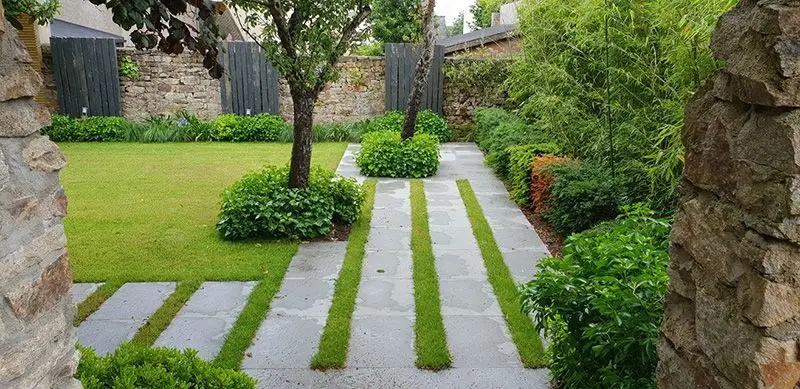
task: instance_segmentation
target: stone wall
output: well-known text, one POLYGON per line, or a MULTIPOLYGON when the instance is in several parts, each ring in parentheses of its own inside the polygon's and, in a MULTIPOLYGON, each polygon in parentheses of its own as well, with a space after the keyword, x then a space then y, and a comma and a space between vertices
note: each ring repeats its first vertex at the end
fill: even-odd
POLYGON ((671 281, 666 301, 659 352, 658 382, 660 388, 797 388, 800 375, 800 163, 800 4, 790 0, 761 1, 742 0, 736 8, 722 18, 712 39, 712 49, 717 58, 725 61, 725 68, 716 74, 687 107, 683 139, 687 151, 681 204, 674 223, 669 270, 671 281))
POLYGON ((480 107, 503 107, 506 103, 507 95, 503 85, 508 75, 508 66, 511 62, 506 60, 446 58, 444 66, 444 92, 443 113, 449 124, 464 125, 472 123, 474 110, 480 107))
POLYGON ((59 181, 58 171, 67 163, 56 145, 37 132, 50 116, 33 101, 41 85, 39 75, 31 66, 31 60, 10 24, 6 22, 0 4, 0 297, 0 388, 79 388, 80 384, 73 378, 78 358, 75 346, 75 331, 72 325, 75 309, 70 292, 72 280, 62 220, 66 213, 67 201, 59 181))
MULTIPOLYGON (((327 123, 350 122, 381 115, 385 112, 384 97, 384 59, 380 57, 351 57, 343 57, 339 64, 340 76, 338 80, 329 84, 321 93, 317 102, 314 117, 315 123, 327 123)), ((281 80, 281 92, 280 97, 281 115, 291 123, 293 115, 293 106, 288 86, 285 81, 281 80)))
MULTIPOLYGON (((209 77, 200 56, 190 53, 170 55, 155 51, 142 52, 129 49, 118 49, 118 57, 129 56, 138 67, 141 77, 137 82, 121 77, 121 99, 123 116, 133 120, 143 120, 155 114, 169 115, 184 109, 206 119, 213 118, 221 113, 219 81, 209 77)), ((339 79, 329 84, 322 92, 316 106, 315 119, 316 123, 351 122, 384 114, 384 66, 385 62, 382 57, 358 57, 352 56, 341 59, 339 79)), ((448 123, 461 125, 471 123, 474 107, 503 105, 506 97, 501 83, 505 80, 507 61, 493 60, 445 58, 444 102, 443 111, 448 123), (498 65, 497 70, 481 79, 467 80, 456 78, 447 69, 461 64, 485 62, 498 65)), ((59 112, 52 67, 52 58, 48 46, 43 46, 42 74, 44 79, 43 95, 45 104, 51 113, 59 112)), ((285 81, 281 80, 281 115, 288 121, 292 120, 293 110, 291 97, 285 81)))

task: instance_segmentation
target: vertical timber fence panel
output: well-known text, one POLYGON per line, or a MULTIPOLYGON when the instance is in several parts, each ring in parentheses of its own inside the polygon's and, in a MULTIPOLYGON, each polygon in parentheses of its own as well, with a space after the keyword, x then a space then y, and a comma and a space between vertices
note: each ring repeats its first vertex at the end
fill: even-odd
POLYGON ((119 75, 115 40, 106 38, 70 38, 50 37, 53 62, 54 79, 56 86, 59 109, 61 113, 73 116, 80 116, 84 114, 91 116, 120 116, 121 112, 120 98, 119 75))
POLYGON ((262 48, 255 42, 232 41, 224 43, 220 55, 220 61, 225 67, 223 78, 220 83, 220 89, 223 113, 234 113, 240 115, 266 113, 279 115, 279 84, 277 72, 266 59, 262 48))
MULTIPOLYGON (((386 111, 397 110, 405 110, 408 103, 408 98, 413 85, 414 74, 419 57, 419 51, 410 44, 397 44, 391 43, 386 45, 385 68, 385 107, 386 111)), ((421 104, 421 109, 429 109, 441 115, 443 111, 443 74, 444 50, 443 46, 435 46, 433 64, 424 89, 421 104)))

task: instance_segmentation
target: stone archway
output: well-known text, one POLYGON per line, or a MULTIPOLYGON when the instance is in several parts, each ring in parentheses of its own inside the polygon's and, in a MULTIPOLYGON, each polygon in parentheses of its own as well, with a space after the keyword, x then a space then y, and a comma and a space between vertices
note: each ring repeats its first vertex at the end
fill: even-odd
POLYGON ((72 321, 75 311, 70 292, 72 279, 62 220, 66 212, 66 198, 59 182, 58 171, 67 163, 56 145, 38 133, 44 120, 33 98, 37 93, 41 83, 39 75, 31 66, 31 58, 18 38, 16 30, 5 20, 2 4, 0 4, 0 387, 25 388, 80 388, 80 383, 73 378, 78 358, 72 321))
POLYGON ((800 377, 799 347, 800 333, 800 2, 789 0, 742 0, 731 12, 722 17, 712 40, 713 55, 727 62, 725 68, 712 77, 687 108, 683 139, 687 152, 681 204, 675 220, 672 238, 670 273, 671 281, 667 296, 659 353, 658 383, 660 388, 794 388, 800 377))

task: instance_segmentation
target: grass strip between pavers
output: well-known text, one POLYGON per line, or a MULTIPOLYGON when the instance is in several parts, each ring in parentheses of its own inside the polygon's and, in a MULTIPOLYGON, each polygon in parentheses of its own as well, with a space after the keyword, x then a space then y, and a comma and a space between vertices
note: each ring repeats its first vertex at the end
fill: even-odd
POLYGON ((353 225, 349 236, 346 254, 336 283, 332 302, 324 330, 322 334, 318 351, 310 363, 311 368, 321 370, 334 368, 339 369, 346 367, 351 331, 351 325, 361 278, 366 246, 369 234, 375 195, 376 185, 376 180, 369 180, 364 183, 365 199, 358 221, 353 225))
POLYGON ((424 189, 424 183, 420 180, 416 179, 411 181, 412 230, 411 243, 413 262, 414 297, 416 314, 415 327, 415 346, 417 355, 416 366, 421 369, 440 370, 451 367, 452 359, 447 346, 447 339, 442 317, 439 290, 439 285, 429 228, 427 206, 424 189))
POLYGON ((267 271, 264 277, 260 280, 251 293, 245 306, 227 336, 221 350, 213 362, 216 366, 239 370, 246 352, 256 334, 261 323, 266 317, 274 297, 280 289, 284 277, 294 255, 270 263, 274 266, 267 271))
POLYGON ((523 365, 527 368, 536 368, 543 367, 546 361, 544 350, 539 334, 536 330, 530 317, 520 310, 520 293, 498 247, 490 226, 468 181, 458 179, 457 184, 467 211, 474 235, 477 240, 487 269, 488 277, 505 317, 512 338, 516 345, 523 365))
POLYGON ((125 283, 122 281, 106 281, 103 285, 99 286, 97 290, 86 298, 85 300, 77 305, 77 311, 76 316, 73 321, 73 326, 77 327, 92 314, 99 309, 101 305, 115 293, 125 283))
POLYGON ((159 336, 168 326, 181 309, 195 292, 201 287, 203 281, 186 281, 178 284, 174 292, 168 297, 157 311, 149 317, 145 324, 139 329, 137 333, 131 341, 134 344, 144 346, 152 346, 159 336))

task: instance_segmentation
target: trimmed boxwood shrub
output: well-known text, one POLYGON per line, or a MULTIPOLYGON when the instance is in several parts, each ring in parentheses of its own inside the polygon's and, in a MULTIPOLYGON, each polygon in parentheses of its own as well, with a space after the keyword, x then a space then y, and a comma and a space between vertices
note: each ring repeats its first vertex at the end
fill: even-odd
POLYGON ((534 315, 536 326, 550 340, 548 369, 561 388, 656 388, 655 373, 658 360, 656 350, 664 307, 664 298, 668 282, 667 272, 670 225, 668 220, 653 218, 651 212, 641 207, 628 207, 624 216, 615 221, 602 224, 586 232, 569 237, 566 242, 562 258, 549 258, 539 262, 536 278, 522 289, 523 310, 534 315))
POLYGON ((355 180, 342 178, 327 170, 320 168, 313 168, 311 172, 308 187, 303 189, 289 188, 289 167, 268 167, 260 171, 249 173, 225 190, 222 195, 220 220, 217 225, 218 233, 227 240, 297 238, 302 239, 311 239, 327 235, 333 229, 334 220, 349 224, 356 220, 364 199, 361 189, 355 180))
MULTIPOLYGON (((416 133, 425 133, 433 135, 442 143, 452 141, 452 132, 442 117, 430 110, 423 110, 418 113, 416 128, 416 133)), ((402 130, 402 126, 404 119, 404 113, 399 111, 390 111, 381 117, 371 120, 364 134, 373 132, 386 131, 392 131, 399 132, 402 130)))
POLYGON ((232 114, 223 114, 214 119, 213 124, 216 131, 216 139, 222 141, 245 142, 272 142, 277 140, 284 130, 286 125, 281 117, 267 114, 260 114, 249 116, 239 116, 232 114))
POLYGON ((362 147, 356 159, 356 163, 364 175, 374 177, 387 177, 420 178, 433 176, 439 169, 439 142, 435 136, 425 133, 418 133, 410 139, 402 141, 399 133, 392 131, 381 131, 365 134, 362 140, 362 147))
POLYGON ((124 388, 189 388, 250 389, 255 388, 255 381, 244 373, 237 371, 218 367, 199 358, 194 350, 179 351, 167 348, 152 348, 123 343, 114 353, 104 357, 97 356, 93 350, 88 348, 80 348, 82 355, 75 377, 80 380, 85 389, 124 388))
POLYGON ((46 127, 42 128, 41 132, 55 142, 99 142, 120 141, 124 140, 124 136, 129 125, 126 119, 119 117, 98 117, 76 118, 63 115, 53 115, 51 125, 46 127))
POLYGON ((511 188, 510 193, 512 199, 520 206, 530 206, 531 170, 531 165, 535 157, 546 154, 560 154, 560 146, 550 143, 543 143, 541 144, 536 144, 517 146, 513 146, 507 149, 509 158, 509 172, 508 176, 511 188))

